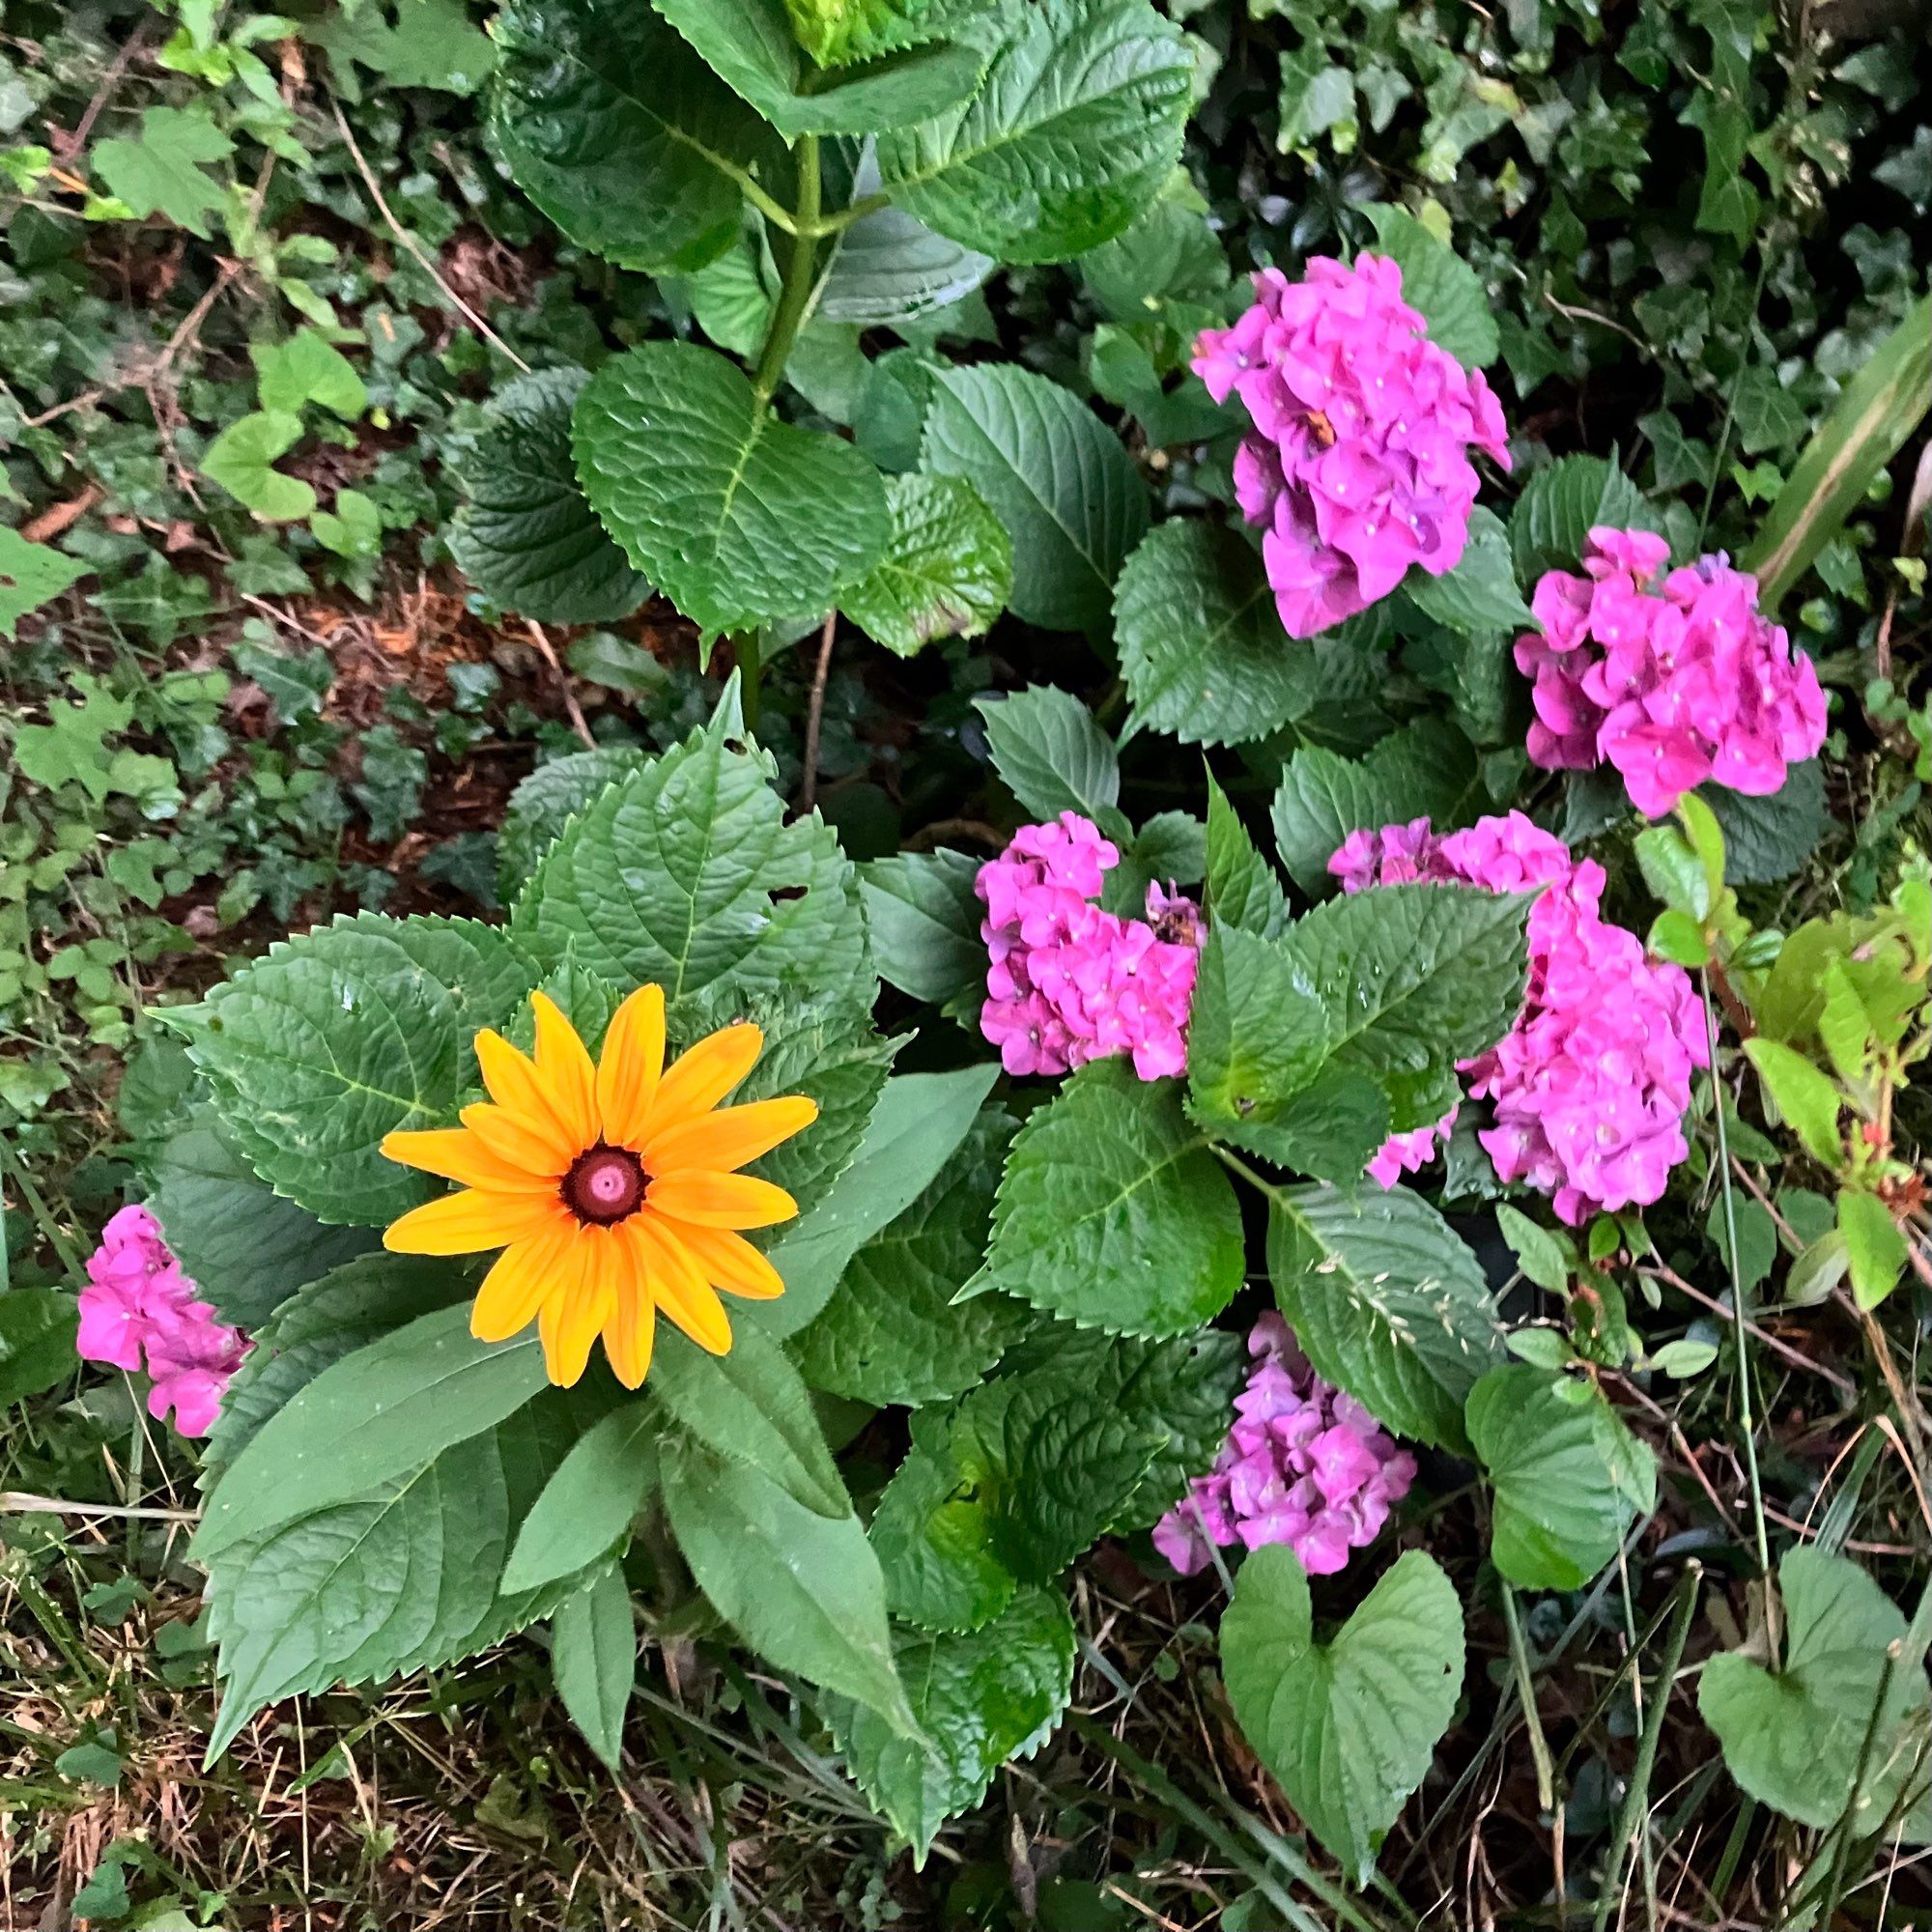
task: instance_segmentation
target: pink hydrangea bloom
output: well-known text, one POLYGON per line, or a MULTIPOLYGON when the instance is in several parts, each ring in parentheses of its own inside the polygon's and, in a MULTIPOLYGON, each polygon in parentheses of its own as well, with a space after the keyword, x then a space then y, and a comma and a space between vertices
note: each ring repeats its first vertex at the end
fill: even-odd
POLYGON ((1428 339, 1423 316, 1402 300, 1402 273, 1396 262, 1371 253, 1348 267, 1333 258, 1314 257, 1298 284, 1272 268, 1255 275, 1256 302, 1230 328, 1203 331, 1192 363, 1217 402, 1238 393, 1255 427, 1236 454, 1236 497, 1248 521, 1264 527, 1264 559, 1287 633, 1297 639, 1315 636, 1392 593, 1412 565, 1440 577, 1462 560, 1479 480, 1467 454, 1475 446, 1510 468, 1502 410, 1486 382, 1428 339))
MULTIPOLYGON (((1649 960, 1635 937, 1599 915, 1605 874, 1593 861, 1574 861, 1563 843, 1517 811, 1437 838, 1426 818, 1351 835, 1329 863, 1348 893, 1378 884, 1457 881, 1500 893, 1543 889, 1528 920, 1529 979, 1523 1009, 1512 1030, 1491 1051, 1460 1065, 1473 1096, 1492 1101, 1493 1123, 1477 1135, 1504 1181, 1523 1180, 1550 1195, 1560 1218, 1577 1225, 1596 1211, 1648 1204, 1661 1197, 1670 1171, 1689 1151, 1682 1128, 1693 1070, 1709 1064, 1702 1013, 1689 978, 1678 966, 1649 960)), ((1368 1165, 1368 1174, 1385 1187, 1427 1161, 1457 1118, 1454 1108, 1436 1125, 1392 1136, 1368 1165)))
POLYGON ((80 1292, 77 1352, 84 1358, 151 1376, 149 1409, 156 1419, 166 1419, 172 1409, 176 1428, 185 1435, 199 1436, 209 1432, 229 1380, 252 1346, 238 1329, 219 1322, 213 1306, 197 1298, 196 1285, 182 1271, 152 1214, 143 1206, 131 1205, 119 1210, 105 1225, 100 1245, 87 1263, 88 1283, 80 1292))
POLYGON ((1815 756, 1827 732, 1826 705, 1813 666, 1757 608, 1757 581, 1715 554, 1655 582, 1668 555, 1665 541, 1650 532, 1596 527, 1589 534, 1581 576, 1551 570, 1537 584, 1531 604, 1542 634, 1522 637, 1516 645, 1517 664, 1532 680, 1535 713, 1526 747, 1533 761, 1548 769, 1588 769, 1607 760, 1622 776, 1633 803, 1650 818, 1669 812, 1683 793, 1711 780, 1744 794, 1768 795, 1781 788, 1789 763, 1815 756))
POLYGON ((1236 1399, 1236 1418, 1209 1474, 1191 1482, 1188 1492, 1151 1531, 1155 1545, 1181 1575, 1192 1575, 1210 1563, 1212 1548, 1289 1543, 1309 1574, 1330 1574, 1344 1568, 1350 1549, 1370 1544, 1413 1482, 1417 1466, 1358 1403, 1318 1378, 1281 1316, 1271 1311, 1259 1320, 1248 1340, 1255 1362, 1244 1392, 1236 1399))
POLYGON ((987 911, 980 929, 990 959, 980 1028, 1011 1074, 1061 1074, 1094 1059, 1128 1053, 1142 1080, 1180 1074, 1186 1064, 1184 1037, 1203 938, 1199 911, 1192 901, 1150 885, 1146 920, 1119 918, 1093 903, 1120 854, 1091 821, 1069 810, 1052 822, 1021 828, 1001 857, 980 867, 975 887, 987 911))

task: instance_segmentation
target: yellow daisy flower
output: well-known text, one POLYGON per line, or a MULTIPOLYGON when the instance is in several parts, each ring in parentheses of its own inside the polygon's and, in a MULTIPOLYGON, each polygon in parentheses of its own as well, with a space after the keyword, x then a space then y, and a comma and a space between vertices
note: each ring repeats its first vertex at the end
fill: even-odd
POLYGON ((767 1299, 783 1292, 778 1271, 739 1232, 791 1219, 798 1206, 784 1189, 736 1171, 812 1123, 819 1110, 810 1097, 790 1096, 719 1109, 758 1059, 763 1034, 753 1023, 732 1024, 697 1042, 666 1069, 665 1000, 661 987, 647 983, 629 995, 612 1018, 597 1064, 554 1001, 534 992, 535 1053, 532 1061, 490 1029, 476 1035, 475 1051, 490 1099, 463 1109, 461 1127, 390 1133, 381 1145, 388 1159, 459 1182, 461 1190, 408 1212, 386 1229, 384 1245, 394 1252, 441 1256, 503 1249, 477 1292, 470 1330, 482 1342, 504 1341, 537 1321, 550 1381, 567 1387, 581 1378, 599 1332, 613 1372, 630 1388, 640 1386, 649 1369, 658 1308, 703 1349, 722 1355, 732 1346, 729 1321, 716 1291, 767 1299))

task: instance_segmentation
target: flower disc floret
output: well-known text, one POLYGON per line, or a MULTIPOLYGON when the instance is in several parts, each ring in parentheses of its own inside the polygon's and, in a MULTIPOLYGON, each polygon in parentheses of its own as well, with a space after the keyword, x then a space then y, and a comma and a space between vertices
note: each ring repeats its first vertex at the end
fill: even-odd
POLYGON ((1439 578, 1462 559, 1480 481, 1467 454, 1479 447, 1508 469, 1507 433, 1499 403, 1480 372, 1470 372, 1427 337, 1425 319, 1402 299, 1402 272, 1395 261, 1368 253, 1350 266, 1326 257, 1312 258, 1300 283, 1270 268, 1254 276, 1256 301, 1231 327, 1202 332, 1192 364, 1217 402, 1238 394, 1254 426, 1237 452, 1234 481, 1247 520, 1264 528, 1264 560, 1285 628, 1293 639, 1312 638, 1391 593, 1412 566, 1439 578))
POLYGON ((813 1122, 818 1106, 803 1095, 721 1107, 753 1068, 764 1044, 760 1028, 744 1022, 709 1035, 666 1067, 665 1000, 661 987, 645 984, 618 1007, 595 1064, 569 1021, 544 992, 532 994, 536 1053, 527 1057, 491 1030, 476 1035, 476 1055, 491 1100, 465 1108, 458 1127, 388 1134, 382 1147, 388 1158, 460 1183, 459 1190, 409 1212, 385 1231, 384 1245, 396 1252, 443 1256, 501 1249, 471 1307, 471 1332, 485 1343, 506 1340, 536 1321, 551 1381, 568 1387, 581 1378, 599 1335, 614 1374, 630 1388, 641 1385, 650 1364, 658 1310, 710 1353, 727 1352, 732 1330, 717 1291, 768 1299, 783 1292, 779 1273, 742 1233, 792 1218, 798 1205, 782 1188, 738 1171, 813 1122))

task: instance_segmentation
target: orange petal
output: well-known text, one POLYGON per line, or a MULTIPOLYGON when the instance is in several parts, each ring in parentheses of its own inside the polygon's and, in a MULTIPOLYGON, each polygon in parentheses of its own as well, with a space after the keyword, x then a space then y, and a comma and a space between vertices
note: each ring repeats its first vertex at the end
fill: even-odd
POLYGON ((575 1236, 575 1228, 562 1221, 554 1229, 513 1243, 499 1256, 483 1281, 471 1309, 470 1329, 474 1338, 490 1344, 504 1341, 526 1329, 557 1284, 560 1260, 575 1236))
POLYGON ((552 1186, 566 1173, 578 1150, 567 1150, 547 1118, 540 1124, 540 1130, 496 1105, 481 1101, 462 1109, 459 1119, 493 1152, 510 1166, 533 1174, 541 1174, 552 1186))
POLYGON ((674 1063, 660 1082, 647 1117, 649 1128, 654 1132, 691 1116, 710 1110, 747 1076, 763 1047, 763 1033, 756 1025, 747 1022, 725 1027, 694 1045, 674 1063))
POLYGON ((539 1328, 549 1379, 556 1386, 573 1387, 584 1372, 592 1344, 609 1315, 614 1293, 611 1264, 613 1247, 605 1229, 581 1228, 566 1251, 559 1269, 560 1288, 546 1298, 539 1313, 539 1328))
POLYGON ((619 1007, 606 1032, 596 1074, 596 1096, 605 1141, 619 1146, 641 1144, 647 1112, 662 1075, 665 1045, 665 1000, 662 987, 649 982, 637 988, 619 1007))
POLYGON ((550 1190, 555 1186, 555 1177, 528 1170, 505 1158, 469 1129, 460 1127, 422 1131, 391 1132, 381 1142, 381 1151, 387 1159, 472 1187, 501 1191, 550 1190))
POLYGON ((538 989, 530 997, 535 1025, 535 1066, 553 1112, 581 1149, 594 1144, 599 1136, 600 1124, 596 1100, 596 1072, 587 1051, 569 1020, 547 994, 538 989))
POLYGON ((756 1158, 811 1124, 818 1118, 818 1103, 806 1096, 785 1096, 720 1110, 676 1122, 652 1135, 640 1151, 654 1175, 697 1168, 725 1174, 756 1158))
POLYGON ((566 1221, 567 1212, 559 1202, 546 1195, 501 1193, 479 1190, 464 1190, 435 1200, 401 1216, 384 1231, 384 1245, 392 1252, 438 1256, 481 1252, 522 1240, 566 1221))
POLYGON ((639 1214, 629 1223, 646 1256, 650 1291, 655 1303, 692 1341, 715 1355, 727 1352, 732 1343, 729 1320, 714 1290, 703 1278, 691 1252, 670 1234, 666 1224, 647 1214, 639 1214))
POLYGON ((614 1374, 625 1386, 635 1389, 642 1384, 648 1373, 654 1345, 655 1306, 647 1286, 642 1250, 631 1231, 632 1223, 619 1223, 616 1228, 625 1250, 625 1263, 615 1288, 615 1301, 603 1326, 604 1349, 614 1374))
POLYGON ((706 1279, 718 1288, 752 1299, 772 1299, 781 1294, 785 1284, 766 1256, 735 1233, 683 1222, 668 1222, 666 1232, 686 1248, 706 1279))
POLYGON ((498 1106, 527 1131, 541 1138, 554 1156, 567 1164, 586 1144, 577 1139, 551 1103, 547 1084, 531 1062, 496 1032, 485 1029, 475 1036, 474 1047, 485 1086, 498 1106))
POLYGON ((744 1175, 685 1171, 654 1177, 647 1187, 646 1203, 663 1214, 703 1226, 730 1229, 760 1228, 794 1217, 799 1210, 792 1195, 769 1182, 744 1175))

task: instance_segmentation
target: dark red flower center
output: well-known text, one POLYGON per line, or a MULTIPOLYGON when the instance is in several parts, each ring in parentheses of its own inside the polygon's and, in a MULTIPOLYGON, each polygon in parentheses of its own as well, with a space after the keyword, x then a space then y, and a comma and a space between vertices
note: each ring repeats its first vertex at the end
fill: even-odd
POLYGON ((580 1155, 563 1179, 559 1189, 565 1205, 580 1220, 596 1224, 611 1224, 626 1218, 642 1204, 648 1179, 636 1153, 600 1143, 580 1155))

